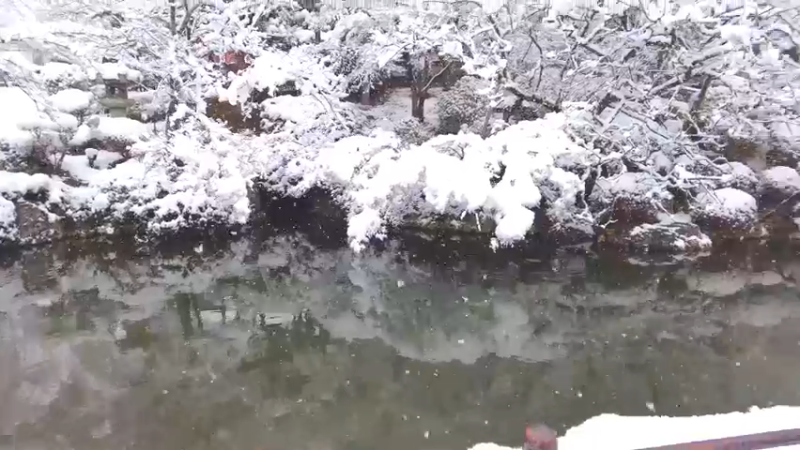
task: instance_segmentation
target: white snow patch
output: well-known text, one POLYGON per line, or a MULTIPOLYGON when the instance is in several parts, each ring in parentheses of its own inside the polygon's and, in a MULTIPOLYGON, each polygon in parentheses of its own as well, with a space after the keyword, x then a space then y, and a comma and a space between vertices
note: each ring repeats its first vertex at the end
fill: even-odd
POLYGON ((752 192, 756 191, 759 183, 758 177, 754 171, 746 164, 737 161, 733 161, 717 166, 727 172, 721 179, 722 184, 718 187, 732 187, 744 190, 747 192, 752 192))
POLYGON ((752 221, 755 217, 757 210, 757 203, 755 198, 751 195, 738 189, 730 188, 724 188, 709 192, 699 194, 696 198, 697 205, 703 215, 738 221, 752 221))
POLYGON ((800 125, 791 121, 781 121, 779 120, 772 124, 771 128, 773 132, 777 138, 782 139, 789 142, 797 142, 798 138, 800 138, 800 125))
POLYGON ((84 70, 79 66, 72 64, 57 62, 49 62, 37 69, 45 82, 56 83, 62 82, 66 84, 72 84, 86 81, 88 77, 84 70))
POLYGON ((30 145, 34 141, 35 135, 33 131, 37 129, 51 129, 56 127, 55 123, 48 118, 46 114, 39 110, 35 101, 26 94, 22 89, 15 87, 0 87, 0 104, 14 106, 0 108, 0 144, 5 143, 13 147, 30 145))
POLYGON ((267 99, 261 104, 262 108, 262 115, 267 119, 288 121, 294 124, 301 124, 307 121, 313 121, 328 112, 320 100, 315 99, 310 96, 302 96, 298 97, 290 96, 278 96, 278 97, 267 99))
POLYGON ((1 196, 0 197, 0 241, 5 239, 12 240, 16 237, 16 213, 14 204, 10 201, 1 196))
MULTIPOLYGON (((797 428, 800 407, 776 406, 763 409, 754 407, 746 412, 735 412, 723 414, 683 417, 647 416, 635 417, 612 414, 604 414, 591 418, 582 424, 568 430, 564 436, 558 439, 558 445, 560 450, 585 450, 601 448, 613 448, 617 450, 631 450, 730 437, 776 431, 797 428)), ((511 450, 511 448, 489 443, 482 443, 471 447, 471 450, 511 450)), ((785 448, 800 448, 794 446, 785 448)))
POLYGON ((309 43, 313 41, 316 33, 312 30, 302 29, 297 29, 294 33, 294 37, 301 43, 309 43))
POLYGON ((294 82, 297 89, 304 93, 332 92, 340 83, 342 78, 333 74, 330 70, 321 65, 318 59, 308 54, 309 48, 307 44, 299 47, 295 47, 287 53, 275 50, 266 50, 252 62, 251 66, 238 75, 234 76, 228 87, 217 86, 217 94, 220 101, 226 101, 234 105, 245 103, 253 91, 266 91, 274 94, 278 88, 290 82, 294 82))
POLYGON ((143 75, 137 70, 132 69, 122 64, 116 63, 102 63, 97 67, 97 71, 104 80, 116 80, 125 77, 130 81, 140 81, 143 75))
POLYGON ((88 109, 91 104, 94 97, 92 93, 77 89, 65 89, 50 96, 50 101, 57 110, 67 113, 74 113, 88 109))
MULTIPOLYGON (((383 102, 375 107, 365 108, 371 115, 377 117, 376 124, 378 127, 389 131, 394 130, 397 125, 408 119, 411 108, 411 92, 410 88, 395 88, 389 92, 387 96, 383 102)), ((441 88, 430 88, 429 93, 430 97, 425 101, 424 108, 425 122, 433 126, 437 126, 440 121, 436 113, 439 97, 443 92, 441 88)))
POLYGON ((719 27, 722 39, 728 40, 741 45, 750 45, 755 30, 753 27, 744 25, 733 25, 727 24, 719 27))
POLYGON ((146 140, 150 138, 152 134, 147 125, 143 123, 129 118, 121 117, 103 117, 95 116, 79 127, 69 144, 74 145, 82 145, 92 139, 105 140, 114 140, 132 143, 142 140, 146 140))
POLYGON ((111 163, 121 160, 118 154, 89 148, 84 155, 66 155, 62 168, 83 184, 70 189, 68 198, 69 206, 76 211, 107 212, 119 219, 129 213, 140 216, 151 210, 156 216, 147 223, 152 232, 186 226, 187 215, 223 221, 231 225, 246 222, 250 211, 247 187, 248 179, 257 174, 247 159, 252 156, 243 136, 222 133, 222 126, 209 122, 209 126, 216 127, 214 145, 202 145, 195 135, 187 132, 173 135, 168 143, 156 137, 146 142, 134 143, 130 151, 133 157, 112 167, 111 163), (227 141, 225 137, 243 139, 236 142, 227 141), (177 160, 183 161, 180 168, 173 163, 177 160), (90 166, 90 158, 94 158, 94 167, 90 166))
POLYGON ((200 313, 200 317, 204 327, 216 327, 228 322, 236 320, 237 316, 237 311, 233 309, 227 309, 225 310, 202 310, 200 313))
POLYGON ((732 175, 735 177, 746 178, 750 178, 755 175, 754 171, 748 166, 746 164, 736 161, 732 161, 727 164, 730 166, 732 175))
POLYGON ((85 153, 90 157, 94 157, 94 167, 98 169, 106 169, 112 164, 122 159, 122 156, 116 153, 104 150, 87 149, 85 153))
POLYGON ((795 169, 784 166, 778 166, 766 170, 761 173, 766 183, 775 188, 790 192, 800 191, 800 175, 795 169))
POLYGON ((657 214, 657 218, 659 219, 659 223, 666 225, 676 223, 692 223, 691 215, 684 213, 676 213, 672 214, 663 212, 657 214))
POLYGON ((30 193, 37 193, 49 191, 55 187, 51 178, 44 174, 39 173, 31 175, 25 173, 15 172, 0 171, 0 194, 10 197, 21 196, 30 193))

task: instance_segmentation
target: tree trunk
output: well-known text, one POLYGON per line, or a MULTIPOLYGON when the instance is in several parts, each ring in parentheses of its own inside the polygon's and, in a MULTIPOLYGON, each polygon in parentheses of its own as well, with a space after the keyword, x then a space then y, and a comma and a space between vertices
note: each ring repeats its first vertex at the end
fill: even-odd
POLYGON ((424 113, 425 97, 424 93, 420 93, 417 88, 412 87, 411 94, 411 103, 412 111, 411 109, 412 116, 422 122, 425 120, 424 113))
POLYGON ((170 23, 169 21, 170 33, 173 35, 175 35, 177 31, 177 20, 176 16, 177 10, 177 5, 175 0, 169 0, 169 7, 170 23))

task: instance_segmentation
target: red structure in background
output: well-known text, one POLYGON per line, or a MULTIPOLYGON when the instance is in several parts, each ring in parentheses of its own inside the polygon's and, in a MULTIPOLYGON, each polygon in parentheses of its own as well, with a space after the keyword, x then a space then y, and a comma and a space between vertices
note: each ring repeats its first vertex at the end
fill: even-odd
POLYGON ((525 441, 523 446, 523 450, 558 450, 558 446, 557 435, 555 431, 544 425, 537 425, 535 426, 527 426, 525 434, 525 441))
POLYGON ((252 63, 252 56, 242 51, 229 51, 222 54, 210 53, 208 58, 212 62, 220 64, 225 70, 237 73, 250 67, 252 63))
MULTIPOLYGON (((220 65, 224 69, 236 73, 246 69, 253 64, 253 57, 247 53, 241 51, 231 50, 221 54, 209 50, 207 58, 212 62, 220 65)), ((205 44, 199 40, 194 41, 205 48, 205 44)))

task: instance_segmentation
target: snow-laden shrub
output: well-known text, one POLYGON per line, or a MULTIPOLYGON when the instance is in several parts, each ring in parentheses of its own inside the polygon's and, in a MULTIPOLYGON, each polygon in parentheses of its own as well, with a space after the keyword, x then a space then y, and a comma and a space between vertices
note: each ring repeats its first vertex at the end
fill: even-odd
POLYGON ((525 237, 534 224, 534 210, 546 195, 555 195, 547 200, 551 209, 572 208, 577 195, 583 191, 583 182, 578 176, 557 166, 558 159, 585 161, 593 153, 575 143, 565 130, 569 116, 563 114, 550 114, 543 119, 531 122, 520 122, 487 139, 471 133, 435 137, 421 145, 403 149, 396 134, 378 131, 369 136, 355 136, 343 139, 322 150, 316 163, 325 174, 326 182, 340 185, 344 191, 344 202, 350 210, 349 239, 354 249, 360 250, 371 237, 383 237, 388 225, 401 225, 407 217, 447 215, 473 221, 473 214, 484 213, 491 215, 497 225, 494 234, 499 244, 510 244, 525 237), (541 188, 545 183, 552 187, 544 192, 541 188))
POLYGON ((260 106, 264 127, 274 133, 284 132, 289 133, 305 145, 315 146, 365 131, 365 125, 368 121, 363 117, 363 112, 351 104, 342 102, 335 98, 318 95, 302 95, 297 97, 291 96, 281 96, 265 100, 260 106))
POLYGON ((59 180, 40 173, 31 175, 26 173, 4 171, 0 170, 0 244, 4 241, 14 241, 19 235, 19 230, 17 224, 16 202, 27 196, 36 196, 48 204, 61 204, 69 187, 59 180))
POLYGON ((12 241, 16 239, 18 235, 18 231, 16 223, 16 216, 15 205, 10 201, 1 196, 0 197, 0 243, 7 241, 12 241))
MULTIPOLYGON (((249 218, 250 208, 248 190, 249 182, 268 170, 268 162, 277 160, 271 153, 265 154, 263 150, 278 147, 267 137, 256 138, 232 133, 223 126, 191 111, 185 105, 177 111, 184 116, 180 126, 168 135, 142 134, 144 125, 128 119, 101 118, 91 130, 93 136, 129 142, 129 155, 126 159, 118 153, 89 148, 79 154, 64 155, 62 169, 73 181, 68 185, 53 177, 42 174, 29 175, 16 172, 0 172, 0 196, 6 201, 35 194, 70 217, 79 220, 93 215, 112 221, 134 221, 145 225, 149 231, 157 232, 211 223, 230 225, 244 223, 249 218)), ((3 228, 9 233, 8 223, 14 218, 3 201, 3 228)))
POLYGON ((318 93, 343 97, 345 93, 343 84, 344 80, 327 67, 310 46, 293 47, 288 53, 275 50, 265 50, 253 60, 252 65, 239 74, 232 77, 227 87, 221 82, 217 84, 217 89, 220 100, 227 101, 233 104, 245 104, 253 92, 262 92, 275 93, 280 87, 292 82, 301 93, 308 95, 314 95, 318 93))
POLYGON ((720 187, 728 187, 738 189, 751 194, 755 194, 758 190, 759 184, 759 180, 757 175, 751 168, 744 164, 739 162, 733 161, 719 166, 724 172, 720 185, 720 187))
POLYGON ((61 90, 50 96, 49 100, 57 110, 66 113, 79 115, 88 111, 93 105, 95 101, 95 97, 92 93, 85 90, 70 88, 67 89, 61 90))
POLYGON ((435 130, 433 126, 426 122, 420 122, 419 120, 412 118, 409 118, 402 120, 394 126, 395 133, 399 136, 402 141, 411 145, 420 145, 434 137, 435 133, 435 130))
POLYGON ((485 119, 486 109, 486 97, 479 94, 480 87, 478 80, 472 77, 463 77, 449 90, 444 92, 439 96, 436 108, 437 116, 439 121, 438 132, 442 134, 457 134, 464 125, 472 129, 476 121, 485 119))
POLYGON ((766 170, 761 174, 766 188, 771 188, 789 194, 794 194, 800 191, 800 175, 794 168, 783 166, 778 166, 766 170))
POLYGON ((40 163, 47 165, 53 165, 79 126, 79 119, 74 115, 57 110, 39 88, 34 85, 23 88, 19 87, 0 87, 0 101, 6 106, 0 110, 0 145, 19 155, 32 156, 40 163))
POLYGON ((61 62, 49 62, 35 69, 36 74, 40 77, 46 88, 51 91, 58 91, 64 89, 79 89, 84 90, 89 88, 91 83, 94 82, 86 71, 78 65, 61 62))

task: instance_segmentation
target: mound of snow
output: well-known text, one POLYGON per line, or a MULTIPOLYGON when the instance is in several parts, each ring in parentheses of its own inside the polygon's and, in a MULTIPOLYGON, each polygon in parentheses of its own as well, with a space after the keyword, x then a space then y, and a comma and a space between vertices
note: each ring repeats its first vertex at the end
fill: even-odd
POLYGON ((98 74, 105 80, 116 80, 124 77, 131 81, 140 81, 143 75, 138 70, 132 69, 122 64, 116 63, 102 63, 97 68, 98 74))
POLYGON ((767 186, 786 192, 795 192, 800 191, 800 175, 795 169, 784 166, 778 166, 766 170, 761 173, 767 186))
POLYGON ((74 113, 88 109, 91 104, 94 97, 92 93, 77 89, 68 89, 62 90, 50 96, 49 100, 57 110, 67 113, 74 113))
POLYGON ((330 113, 320 99, 316 99, 311 96, 301 96, 297 97, 284 95, 268 99, 261 103, 262 115, 265 119, 272 121, 285 121, 291 124, 290 128, 305 125, 318 119, 322 116, 330 113))
POLYGON ((71 86, 85 82, 90 79, 84 69, 77 65, 59 62, 48 62, 36 70, 44 82, 56 85, 67 86, 71 86))
POLYGON ((233 105, 245 103, 252 92, 268 92, 274 94, 281 87, 293 82, 298 90, 305 93, 320 92, 335 92, 340 85, 343 79, 321 64, 318 59, 311 54, 311 47, 307 45, 293 48, 288 52, 274 50, 266 50, 252 61, 251 66, 238 75, 234 76, 228 87, 218 86, 217 93, 220 101, 227 101, 233 105))
POLYGON ((86 149, 85 154, 89 159, 93 159, 93 167, 100 169, 106 169, 112 164, 122 159, 122 157, 117 153, 104 150, 98 150, 89 148, 91 149, 86 149))
POLYGON ((41 129, 53 129, 58 127, 45 113, 39 110, 36 103, 25 91, 17 87, 0 87, 0 104, 9 106, 0 108, 0 144, 4 143, 13 147, 30 145, 34 140, 34 130, 41 129))
POLYGON ((46 175, 39 173, 31 175, 25 173, 0 171, 0 195, 11 198, 13 198, 31 193, 33 194, 45 192, 50 192, 51 201, 59 201, 61 198, 61 187, 60 183, 56 182, 46 175))
POLYGON ((343 186, 351 215, 348 234, 352 247, 358 252, 370 238, 383 236, 387 224, 401 224, 406 218, 416 215, 449 215, 464 218, 467 214, 489 213, 496 223, 495 236, 500 244, 508 244, 524 238, 534 223, 533 208, 538 207, 544 195, 540 187, 546 184, 552 209, 573 207, 576 194, 582 191, 584 185, 578 176, 557 166, 557 161, 582 161, 590 155, 589 151, 575 143, 565 131, 567 116, 563 114, 549 114, 543 119, 518 123, 485 140, 477 135, 469 133, 436 137, 421 145, 402 150, 398 149, 399 141, 393 133, 377 130, 372 135, 347 137, 320 151, 317 163, 328 181, 343 186))
POLYGON ((697 214, 707 217, 712 217, 734 222, 745 223, 749 223, 755 220, 757 209, 757 200, 751 195, 738 189, 730 188, 723 188, 710 192, 706 192, 701 194, 696 197, 697 214))
MULTIPOLYGON (((745 435, 792 429, 797 428, 800 407, 776 406, 763 409, 754 407, 748 411, 713 415, 682 417, 649 416, 635 417, 620 416, 615 414, 603 414, 589 419, 582 424, 568 430, 564 436, 558 439, 559 450, 592 450, 600 448, 619 450, 632 450, 665 446, 745 435)), ((482 443, 474 446, 470 450, 511 450, 511 448, 491 443, 482 443)), ((782 448, 798 448, 794 446, 782 448)))
POLYGON ((207 145, 199 138, 198 130, 188 126, 173 134, 168 141, 155 135, 151 140, 134 143, 130 152, 135 156, 110 168, 110 163, 119 160, 119 155, 89 148, 84 155, 66 155, 62 166, 72 177, 81 182, 80 186, 71 189, 68 197, 69 207, 78 214, 84 211, 110 213, 113 218, 124 219, 127 214, 143 217, 153 214, 146 224, 151 231, 175 229, 212 220, 229 224, 242 224, 249 218, 248 182, 258 174, 251 159, 256 154, 255 147, 263 141, 230 133, 220 125, 209 122, 215 140, 207 145), (94 168, 89 162, 94 159, 94 168))
POLYGON ((559 438, 559 447, 563 446, 564 450, 597 448, 598 442, 610 441, 614 448, 620 450, 637 449, 722 438, 731 436, 752 434, 796 428, 800 414, 800 407, 777 406, 764 409, 753 408, 747 412, 735 412, 724 414, 688 417, 626 417, 613 414, 604 414, 590 419, 582 424, 567 431, 563 438, 559 438))
POLYGON ((147 125, 141 122, 131 119, 123 117, 102 117, 96 116, 89 120, 84 124, 80 126, 70 142, 70 145, 82 145, 94 139, 103 141, 110 140, 132 143, 149 139, 152 134, 147 125))

